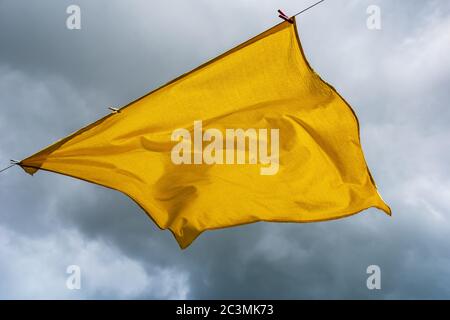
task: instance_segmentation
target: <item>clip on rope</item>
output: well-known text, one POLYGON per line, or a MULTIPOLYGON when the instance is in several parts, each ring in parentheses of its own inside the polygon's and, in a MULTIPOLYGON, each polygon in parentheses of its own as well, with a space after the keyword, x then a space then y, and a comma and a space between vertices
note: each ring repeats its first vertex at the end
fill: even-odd
POLYGON ((120 113, 120 110, 117 108, 112 107, 108 107, 108 109, 112 111, 112 113, 120 113))
POLYGON ((285 14, 282 10, 278 9, 279 17, 284 20, 292 24, 293 24, 293 20, 285 14))

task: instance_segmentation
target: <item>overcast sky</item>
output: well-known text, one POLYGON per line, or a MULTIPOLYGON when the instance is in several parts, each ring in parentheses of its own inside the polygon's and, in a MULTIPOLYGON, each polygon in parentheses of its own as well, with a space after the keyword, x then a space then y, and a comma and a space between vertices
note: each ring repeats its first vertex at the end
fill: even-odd
MULTIPOLYGON (((16 167, 0 174, 0 298, 362 298, 450 298, 450 2, 446 0, 427 1, 395 0, 328 0, 297 19, 300 37, 311 66, 352 105, 360 120, 363 150, 380 192, 393 211, 392 218, 372 209, 346 219, 312 224, 259 223, 203 233, 187 250, 181 250, 169 231, 160 231, 137 205, 121 193, 64 176, 41 171, 32 177, 16 167), (77 264, 81 269, 81 290, 67 290, 66 267, 77 264), (368 6, 373 4, 381 7, 381 30, 368 30, 366 23, 368 6), (366 268, 374 264, 381 267, 381 290, 368 290, 366 268)), ((291 15, 315 1, 291 1, 247 0, 219 1, 197 0, 188 1, 104 0, 50 1, 0 0, 0 165, 5 167, 11 159, 22 159, 108 113, 107 106, 121 106, 279 22, 276 10, 282 8, 291 15), (73 3, 81 7, 81 30, 68 30, 66 8, 73 3)))

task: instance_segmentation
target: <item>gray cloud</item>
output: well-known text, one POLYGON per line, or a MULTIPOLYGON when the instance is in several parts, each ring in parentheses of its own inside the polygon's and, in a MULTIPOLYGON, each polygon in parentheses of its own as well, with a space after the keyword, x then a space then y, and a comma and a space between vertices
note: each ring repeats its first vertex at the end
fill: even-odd
MULTIPOLYGON (((31 177, 14 168, 0 175, 0 298, 385 298, 450 298, 449 213, 450 203, 449 146, 450 136, 449 87, 450 71, 449 50, 450 4, 446 1, 339 1, 326 2, 298 19, 300 37, 311 64, 324 79, 334 85, 358 113, 361 125, 361 138, 367 161, 382 194, 395 213, 390 218, 373 209, 347 219, 313 224, 275 224, 261 223, 204 233, 187 250, 181 251, 169 232, 160 231, 131 200, 119 193, 67 177, 41 172, 31 177), (78 263, 82 269, 82 291, 70 291, 65 288, 66 266, 78 263), (382 272, 382 291, 369 291, 366 287, 366 267, 371 264, 380 265, 382 272), (382 31, 371 31, 366 28, 366 7, 371 4, 380 5, 382 12, 382 31)), ((279 6, 290 14, 306 6, 309 2, 269 1, 166 1, 156 4, 145 1, 77 1, 82 10, 82 31, 70 31, 65 28, 65 9, 72 1, 44 1, 34 2, 2 0, 0 4, 0 126, 0 163, 7 163, 9 158, 22 158, 105 114, 107 106, 120 106, 278 22, 275 12, 279 6)))

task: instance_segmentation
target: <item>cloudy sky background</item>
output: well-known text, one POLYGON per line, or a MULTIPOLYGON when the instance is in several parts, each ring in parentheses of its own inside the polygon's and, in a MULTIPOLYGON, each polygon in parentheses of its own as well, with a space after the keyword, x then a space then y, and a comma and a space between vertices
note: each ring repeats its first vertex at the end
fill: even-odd
MULTIPOLYGON (((0 298, 359 298, 363 299, 422 298, 450 298, 450 25, 450 2, 446 0, 426 1, 394 0, 328 0, 297 19, 298 28, 305 52, 313 68, 339 91, 354 108, 360 120, 362 142, 367 161, 383 197, 393 210, 392 218, 374 209, 346 219, 313 224, 278 224, 260 223, 204 233, 186 250, 182 251, 169 231, 160 231, 133 201, 118 192, 60 175, 41 172, 32 177, 16 167, 0 174, 0 298), (82 290, 66 289, 66 267, 74 264, 81 266, 82 290), (366 268, 372 264, 380 265, 382 275, 382 290, 368 290, 366 268), (368 30, 366 8, 373 4, 381 7, 382 31, 368 30)), ((0 164, 6 166, 11 158, 19 160, 108 113, 107 106, 121 106, 279 22, 276 10, 281 7, 289 14, 296 13, 314 1, 288 1, 250 0, 216 1, 200 0, 186 1, 104 0, 50 1, 0 0, 0 164), (66 30, 66 7, 74 3, 81 7, 82 30, 66 30)))

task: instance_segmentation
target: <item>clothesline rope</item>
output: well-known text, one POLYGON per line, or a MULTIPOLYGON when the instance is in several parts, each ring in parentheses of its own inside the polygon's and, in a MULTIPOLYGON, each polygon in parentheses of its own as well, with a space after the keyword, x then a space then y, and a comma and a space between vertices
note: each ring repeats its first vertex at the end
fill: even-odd
POLYGON ((303 13, 306 11, 307 11, 312 8, 321 3, 325 1, 326 0, 321 0, 317 2, 308 7, 293 15, 293 17, 294 17, 303 13))

